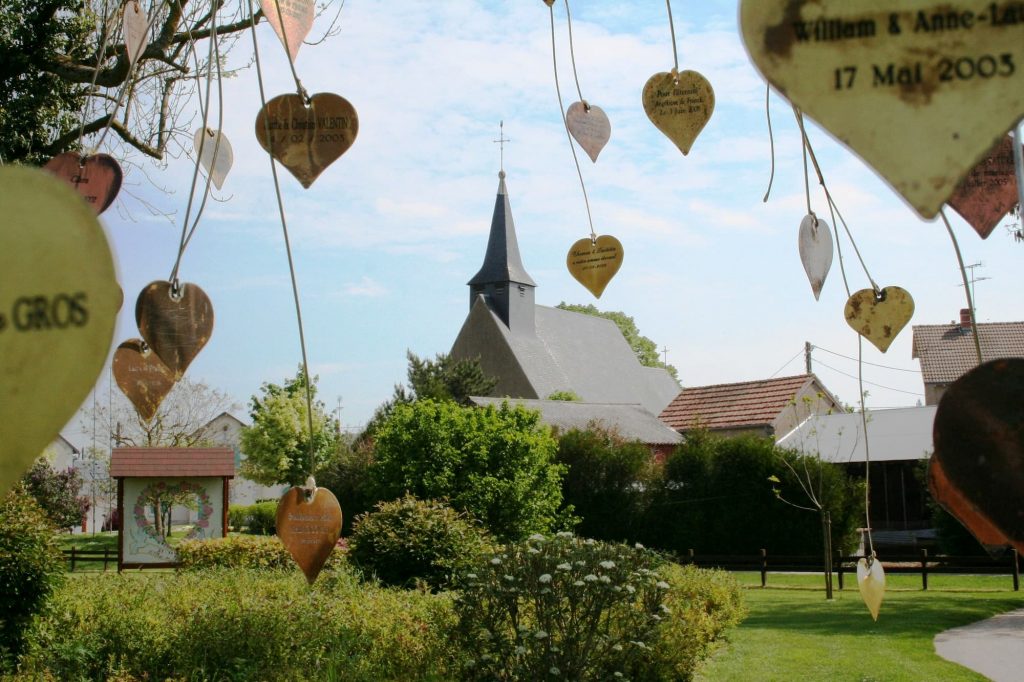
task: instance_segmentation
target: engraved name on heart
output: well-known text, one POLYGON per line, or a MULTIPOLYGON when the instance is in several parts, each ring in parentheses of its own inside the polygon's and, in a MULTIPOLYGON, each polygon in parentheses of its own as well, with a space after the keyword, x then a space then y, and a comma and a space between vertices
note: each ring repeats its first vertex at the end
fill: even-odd
POLYGON ((984 239, 988 237, 994 229, 1018 201, 1018 193, 1013 154, 1013 138, 1006 135, 958 185, 949 203, 975 230, 984 239))
POLYGON ((122 183, 122 171, 117 161, 105 153, 82 157, 78 153, 69 152, 55 156, 45 165, 44 169, 69 183, 80 196, 92 206, 97 215, 103 213, 111 204, 118 194, 122 183))
POLYGON ((1022 39, 1020 10, 1015 3, 994 3, 989 0, 962 0, 954 5, 928 0, 741 0, 740 20, 743 39, 754 65, 778 91, 856 153, 893 187, 922 217, 933 218, 961 180, 1024 113, 1024 43, 1022 39))
POLYGON ((311 29, 315 16, 315 5, 314 0, 260 0, 261 7, 268 22, 288 51, 290 59, 294 62, 305 38, 311 29))
POLYGON ((595 297, 599 298, 610 281, 622 266, 623 250, 621 243, 614 236, 602 235, 595 240, 584 238, 574 243, 567 254, 567 267, 572 276, 591 292, 595 297))
POLYGON ((334 494, 326 488, 317 488, 307 481, 307 486, 312 488, 312 495, 307 499, 307 488, 295 486, 289 489, 280 499, 276 516, 276 533, 291 554, 311 585, 315 581, 334 548, 340 534, 342 522, 342 510, 334 494))
POLYGON ((132 403, 140 417, 147 422, 151 421, 164 398, 174 386, 175 380, 173 373, 156 354, 149 349, 141 339, 131 339, 120 344, 114 354, 112 364, 112 371, 117 385, 132 403))
POLYGON ((57 435, 85 399, 102 370, 113 339, 118 292, 113 259, 104 232, 94 213, 66 183, 39 169, 11 165, 0 167, 0 214, 3 226, 0 230, 0 435, 0 495, 4 494, 57 435))
POLYGON ((801 222, 798 239, 799 254, 806 274, 811 285, 815 299, 818 300, 833 259, 833 241, 830 228, 826 221, 808 214, 801 222))
POLYGON ((860 290, 851 295, 845 306, 845 317, 848 324, 859 334, 869 341, 884 353, 898 334, 910 320, 914 311, 914 302, 908 291, 896 286, 884 287, 877 295, 873 289, 860 290))
POLYGON ((312 96, 308 108, 300 95, 290 94, 278 96, 267 102, 257 115, 255 130, 260 145, 291 172, 305 188, 309 187, 324 170, 352 146, 358 131, 358 118, 354 107, 343 97, 330 93, 319 93, 312 96))
POLYGON ((214 322, 214 314, 210 300, 202 289, 195 284, 182 283, 176 291, 168 281, 154 281, 145 287, 137 299, 135 313, 139 331, 145 341, 172 373, 175 380, 180 379, 189 365, 208 341, 212 333, 214 322))
POLYGON ((714 110, 715 98, 712 86, 702 74, 691 70, 679 71, 656 73, 645 84, 642 95, 643 107, 651 122, 675 144, 684 155, 688 154, 695 140, 710 119, 714 110))
POLYGON ((582 102, 575 102, 568 107, 566 114, 566 124, 571 135, 588 155, 595 164, 598 156, 609 140, 611 131, 611 124, 605 112, 598 106, 582 102))
POLYGON ((859 559, 857 565, 857 575, 859 591, 864 602, 872 616, 873 620, 877 621, 881 604, 883 600, 885 591, 885 574, 881 562, 873 557, 869 560, 864 558, 859 559))

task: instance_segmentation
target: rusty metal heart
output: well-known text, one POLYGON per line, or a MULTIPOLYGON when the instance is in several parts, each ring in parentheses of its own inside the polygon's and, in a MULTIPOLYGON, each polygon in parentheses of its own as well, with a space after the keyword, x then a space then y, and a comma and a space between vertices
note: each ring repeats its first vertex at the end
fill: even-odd
POLYGON ((929 462, 928 483, 933 497, 968 529, 990 553, 999 554, 1009 545, 1024 553, 1024 358, 995 359, 982 364, 960 377, 944 392, 937 409, 933 429, 934 452, 929 462))
POLYGON ((1020 38, 1020 10, 986 0, 961 0, 954 8, 924 0, 741 0, 740 21, 744 43, 757 69, 780 93, 858 155, 893 187, 922 217, 933 218, 961 180, 1024 114, 1024 42, 1020 38))
POLYGON ((137 324, 141 335, 151 349, 163 362, 171 372, 175 380, 180 379, 189 365, 208 341, 212 333, 214 322, 214 312, 209 298, 199 286, 189 283, 180 284, 176 292, 168 281, 154 281, 145 287, 137 298, 135 312, 137 324))
POLYGON ((95 214, 67 184, 40 169, 10 165, 0 167, 0 217, 0 376, 0 497, 15 482, 58 434, 94 386, 110 350, 115 325, 118 294, 113 258, 102 228, 95 214))
POLYGON ((354 107, 343 97, 330 93, 319 93, 312 96, 308 108, 300 96, 293 94, 280 95, 267 102, 257 115, 255 130, 260 145, 291 172, 305 188, 309 187, 324 170, 352 146, 358 131, 358 118, 354 107))
POLYGON ((610 121, 604 111, 598 106, 583 102, 575 102, 568 107, 566 114, 566 125, 571 135, 588 155, 595 164, 598 156, 609 140, 611 131, 610 121))
POLYGON ((688 154, 695 140, 710 119, 714 110, 715 98, 712 87, 705 77, 696 71, 686 70, 679 72, 673 71, 654 74, 645 84, 642 96, 644 110, 654 125, 674 143, 684 155, 688 154))
POLYGON ((201 128, 195 132, 193 140, 196 152, 201 164, 210 175, 211 180, 217 189, 221 189, 225 179, 233 164, 233 152, 230 142, 223 132, 208 128, 201 128))
POLYGON ((994 229, 1019 200, 1013 154, 1013 137, 1005 136, 967 176, 959 183, 948 204, 957 211, 978 233, 983 239, 988 237, 994 229))
POLYGON ((92 207, 97 215, 103 213, 111 204, 118 194, 122 183, 123 174, 118 162, 107 154, 99 154, 83 157, 73 152, 67 152, 54 157, 45 165, 44 169, 69 183, 92 207))
POLYGON ((852 294, 845 305, 845 317, 848 324, 859 334, 869 341, 884 353, 913 316, 914 302, 908 291, 896 286, 882 288, 878 295, 871 289, 863 289, 852 294))
POLYGON ((117 385, 132 403, 140 417, 147 422, 151 421, 163 400, 175 385, 174 375, 158 356, 140 339, 131 339, 120 344, 114 354, 112 364, 112 371, 117 385))
POLYGON ((134 65, 147 46, 148 42, 149 19, 137 0, 130 0, 124 4, 122 14, 123 32, 127 56, 130 66, 134 65))
POLYGON ((294 62, 303 41, 311 29, 315 16, 315 0, 260 0, 261 7, 267 20, 287 50, 291 61, 294 62))
POLYGON ((827 222, 812 215, 807 215, 801 222, 798 239, 798 245, 801 261, 811 286, 815 299, 818 300, 833 259, 833 241, 830 228, 827 222))
POLYGON ((623 259, 623 248, 618 239, 609 235, 602 235, 593 240, 589 238, 583 238, 574 243, 567 254, 567 267, 572 276, 591 292, 595 297, 600 298, 607 285, 621 267, 623 259))
POLYGON ((869 560, 864 558, 858 560, 856 572, 859 591, 864 602, 875 621, 877 620, 885 591, 885 574, 881 562, 873 557, 869 560))
POLYGON ((311 498, 307 499, 306 490, 302 487, 292 487, 280 498, 276 516, 276 533, 301 569, 310 584, 315 581, 334 548, 340 534, 342 522, 342 510, 334 494, 326 488, 314 488, 311 498))

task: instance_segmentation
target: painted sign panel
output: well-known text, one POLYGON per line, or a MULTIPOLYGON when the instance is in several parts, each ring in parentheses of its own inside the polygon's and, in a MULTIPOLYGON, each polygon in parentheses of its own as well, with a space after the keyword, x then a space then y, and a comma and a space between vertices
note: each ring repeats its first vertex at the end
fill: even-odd
POLYGON ((165 536, 169 515, 171 536, 192 539, 218 538, 223 536, 223 522, 222 479, 218 477, 199 477, 195 478, 125 478, 124 483, 124 514, 123 563, 128 564, 152 564, 176 562, 178 557, 165 536), (183 523, 180 516, 183 510, 188 510, 189 523, 183 523), (158 504, 164 516, 159 520, 155 517, 158 504))

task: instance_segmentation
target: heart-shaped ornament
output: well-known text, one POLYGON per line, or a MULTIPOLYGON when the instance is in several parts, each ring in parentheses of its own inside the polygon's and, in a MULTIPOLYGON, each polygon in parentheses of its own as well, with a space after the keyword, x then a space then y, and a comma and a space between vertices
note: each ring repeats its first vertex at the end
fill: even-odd
POLYGON ((261 7, 267 20, 287 50, 291 61, 294 62, 303 41, 311 29, 315 16, 315 5, 314 0, 260 0, 261 7))
POLYGON ((189 365, 208 341, 212 333, 214 322, 214 312, 209 298, 199 286, 189 283, 183 283, 175 290, 171 283, 164 281, 154 281, 145 287, 137 299, 135 313, 139 331, 146 343, 172 373, 175 381, 181 378, 189 365))
POLYGON ((308 108, 298 94, 281 95, 267 102, 258 114, 255 126, 256 135, 260 145, 291 172, 305 188, 309 187, 324 170, 352 146, 358 131, 358 118, 354 107, 343 97, 330 93, 319 93, 312 96, 308 108))
POLYGON ((833 259, 833 241, 830 228, 827 222, 812 215, 808 215, 801 221, 798 240, 800 258, 811 286, 815 299, 818 300, 833 259))
POLYGON ((293 557, 310 584, 314 582, 334 548, 339 537, 342 523, 342 511, 337 499, 329 489, 310 486, 313 493, 307 498, 307 488, 295 486, 286 491, 279 501, 276 517, 276 533, 293 557))
POLYGON ((933 429, 934 452, 929 463, 929 488, 934 498, 957 519, 993 554, 1000 554, 1009 544, 1024 554, 1024 359, 1008 358, 986 362, 960 377, 944 393, 937 408, 933 429))
POLYGON ((173 374, 156 354, 149 349, 141 339, 131 339, 120 344, 114 354, 112 364, 112 371, 117 385, 133 404, 138 414, 144 421, 149 422, 155 415, 162 401, 175 385, 175 379, 173 374))
POLYGON ((146 49, 148 42, 149 19, 137 0, 129 0, 124 6, 122 11, 123 25, 123 32, 127 56, 130 66, 134 66, 138 58, 146 49))
POLYGON ((847 146, 879 173, 922 217, 933 218, 961 180, 1024 113, 1024 44, 1020 37, 1021 11, 1014 5, 993 3, 989 0, 962 0, 953 7, 926 0, 741 0, 740 20, 743 39, 754 65, 778 91, 847 146))
POLYGON ((233 151, 230 143, 223 132, 207 128, 203 128, 196 131, 194 138, 195 149, 201 164, 206 170, 217 189, 221 189, 224 181, 233 164, 233 151))
POLYGON ((117 161, 105 153, 83 157, 73 152, 67 152, 54 157, 45 165, 44 169, 69 183, 92 207, 97 215, 103 213, 111 204, 119 192, 122 182, 122 171, 117 161))
POLYGON ((568 107, 566 114, 566 124, 571 135, 588 155, 595 164, 598 156, 609 140, 611 129, 610 122, 606 114, 600 107, 584 102, 575 102, 568 107))
POLYGON ((950 206, 956 210, 978 233, 983 239, 988 237, 994 229, 1018 201, 1018 194, 1013 152, 1013 137, 1005 136, 968 175, 959 184, 949 201, 950 206))
POLYGON ((681 73, 674 71, 654 74, 643 87, 642 99, 645 112, 654 125, 674 143, 683 154, 687 155, 697 137, 710 119, 714 110, 715 98, 711 84, 698 72, 686 69, 681 73))
POLYGON ((884 287, 877 295, 873 289, 863 289, 852 294, 845 305, 845 317, 848 324, 859 334, 869 341, 884 353, 898 334, 912 318, 914 310, 914 302, 908 291, 896 286, 884 287))
POLYGON ((615 237, 608 235, 601 235, 594 240, 590 238, 583 238, 574 243, 567 254, 567 267, 572 276, 591 292, 596 298, 600 298, 607 285, 621 267, 623 258, 623 247, 615 237))
POLYGON ((873 620, 877 621, 881 604, 883 600, 885 591, 885 573, 880 561, 873 557, 869 560, 864 558, 859 559, 857 565, 857 578, 859 590, 862 598, 872 616, 873 620))
POLYGON ((113 259, 104 232, 95 215, 65 183, 36 168, 9 165, 0 167, 0 214, 4 223, 0 233, 0 435, 0 495, 4 494, 58 434, 89 393, 102 369, 112 342, 118 295, 113 259))

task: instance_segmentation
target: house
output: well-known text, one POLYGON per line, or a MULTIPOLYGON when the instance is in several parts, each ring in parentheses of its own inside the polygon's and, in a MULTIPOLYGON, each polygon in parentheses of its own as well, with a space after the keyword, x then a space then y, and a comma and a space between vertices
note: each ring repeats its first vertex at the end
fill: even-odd
MULTIPOLYGON (((238 472, 245 457, 240 445, 242 429, 247 425, 230 413, 224 412, 211 420, 203 427, 204 437, 212 445, 231 449, 234 453, 234 470, 238 472)), ((270 499, 278 500, 289 487, 285 485, 265 486, 237 474, 231 483, 229 491, 229 504, 250 505, 258 501, 270 499)))
POLYGON ((639 405, 603 404, 571 401, 475 397, 470 400, 477 406, 499 406, 506 401, 513 405, 520 405, 528 409, 538 411, 542 422, 552 427, 556 434, 574 429, 583 430, 598 426, 617 432, 623 438, 630 441, 638 441, 647 445, 657 459, 662 460, 683 440, 682 436, 662 423, 659 419, 639 405))
POLYGON ((81 450, 72 444, 59 433, 57 438, 48 446, 43 455, 49 463, 52 468, 58 471, 62 471, 71 468, 78 468, 82 460, 82 454, 81 450))
MULTIPOLYGON (((969 309, 961 309, 960 323, 951 322, 943 325, 913 325, 912 357, 920 361, 927 405, 937 405, 946 389, 962 375, 978 364, 977 353, 969 309)), ((1009 357, 1024 358, 1024 321, 1013 322, 983 323, 977 324, 977 338, 984 361, 1009 357)))
POLYGON ((701 427, 721 436, 756 435, 774 437, 787 433, 811 414, 823 414, 844 409, 813 373, 755 381, 684 388, 660 414, 661 421, 681 434, 701 427))
POLYGON ((479 359, 483 371, 499 380, 490 396, 543 400, 555 392, 571 391, 583 400, 572 410, 577 413, 590 409, 605 416, 618 405, 626 412, 634 412, 639 405, 652 416, 659 414, 679 391, 678 383, 666 370, 642 366, 616 325, 611 320, 536 304, 534 296, 537 285, 526 271, 521 259, 504 175, 501 171, 485 256, 481 268, 469 281, 469 312, 449 354, 456 359, 479 359))

